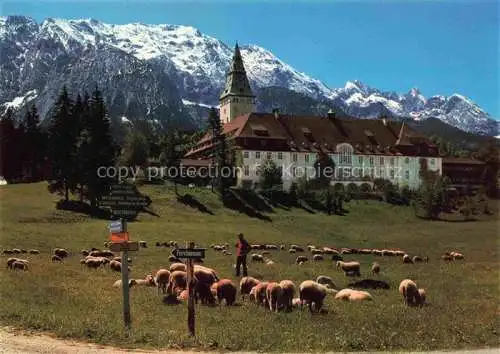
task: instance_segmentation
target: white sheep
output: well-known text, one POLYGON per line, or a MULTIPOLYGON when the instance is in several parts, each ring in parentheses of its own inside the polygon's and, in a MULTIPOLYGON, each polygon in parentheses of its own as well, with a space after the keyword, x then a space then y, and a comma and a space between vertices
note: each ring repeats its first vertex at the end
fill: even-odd
POLYGON ((412 258, 407 254, 404 254, 402 258, 403 263, 410 264, 414 263, 413 262, 412 258))
POLYGON ((373 274, 379 274, 380 272, 380 266, 378 262, 373 262, 371 269, 373 274))
POLYGON ((313 257, 313 261, 323 261, 324 259, 324 257, 320 254, 314 254, 313 257))
POLYGON ((337 268, 341 268, 346 276, 351 275, 357 276, 361 276, 360 271, 360 264, 359 262, 351 261, 352 262, 337 261, 336 266, 337 268))
POLYGON ((182 263, 172 263, 169 268, 170 272, 181 270, 179 271, 186 271, 186 264, 182 263))

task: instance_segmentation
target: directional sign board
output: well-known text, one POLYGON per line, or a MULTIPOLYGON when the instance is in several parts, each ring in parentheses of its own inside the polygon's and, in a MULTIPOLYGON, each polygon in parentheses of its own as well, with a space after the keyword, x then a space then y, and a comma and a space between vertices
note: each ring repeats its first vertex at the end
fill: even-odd
POLYGON ((110 222, 109 227, 110 232, 113 233, 120 233, 124 231, 123 228, 123 224, 121 220, 118 220, 110 222))
POLYGON ((151 199, 147 196, 140 193, 135 185, 123 183, 121 184, 116 184, 111 186, 109 194, 101 196, 98 200, 99 207, 109 207, 113 216, 128 219, 135 219, 138 213, 145 207, 149 206, 151 203, 151 199))
POLYGON ((178 258, 188 258, 186 259, 195 258, 205 258, 205 249, 188 248, 182 249, 178 248, 180 249, 174 249, 172 252, 173 255, 178 258))
POLYGON ((128 232, 122 232, 120 233, 112 233, 110 237, 112 243, 119 243, 128 242, 129 240, 129 236, 128 232))
POLYGON ((112 252, 120 252, 125 250, 130 251, 138 251, 139 249, 139 244, 136 240, 136 242, 112 243, 109 248, 112 252))

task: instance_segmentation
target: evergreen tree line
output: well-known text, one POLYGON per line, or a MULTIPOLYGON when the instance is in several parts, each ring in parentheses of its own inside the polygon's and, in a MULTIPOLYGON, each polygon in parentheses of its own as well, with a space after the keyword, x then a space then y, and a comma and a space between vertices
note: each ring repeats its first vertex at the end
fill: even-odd
POLYGON ((22 118, 18 119, 10 106, 6 111, 0 122, 0 175, 10 183, 20 181, 32 182, 41 180, 45 178, 48 171, 46 163, 47 159, 46 153, 47 145, 47 132, 42 130, 40 126, 40 119, 35 105, 32 105, 26 112, 22 118))

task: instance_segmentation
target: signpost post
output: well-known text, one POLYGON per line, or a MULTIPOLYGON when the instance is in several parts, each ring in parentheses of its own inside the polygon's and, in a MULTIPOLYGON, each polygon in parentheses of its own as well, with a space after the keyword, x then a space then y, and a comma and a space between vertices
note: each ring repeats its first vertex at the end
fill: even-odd
POLYGON ((188 248, 182 249, 174 249, 172 253, 175 257, 179 258, 183 258, 187 259, 187 272, 188 298, 188 331, 191 336, 195 336, 195 318, 194 295, 194 278, 193 259, 205 258, 205 249, 197 249, 193 247, 195 246, 194 242, 190 242, 188 248))
POLYGON ((129 235, 127 231, 127 219, 131 220, 136 218, 140 211, 151 204, 150 198, 139 193, 135 185, 125 184, 116 184, 111 186, 109 194, 101 197, 98 201, 100 207, 110 207, 112 216, 120 218, 119 220, 112 221, 109 226, 112 244, 109 249, 114 252, 121 252, 121 268, 122 282, 123 304, 123 314, 125 329, 131 330, 131 320, 129 296, 128 251, 138 251, 139 247, 137 242, 129 242, 129 235))

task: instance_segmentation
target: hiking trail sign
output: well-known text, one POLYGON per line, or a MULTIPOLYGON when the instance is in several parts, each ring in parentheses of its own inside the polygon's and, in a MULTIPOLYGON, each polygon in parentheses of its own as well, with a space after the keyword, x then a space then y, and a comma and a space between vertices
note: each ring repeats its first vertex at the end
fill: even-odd
POLYGON ((151 203, 151 199, 147 196, 140 193, 135 185, 123 183, 121 184, 114 184, 110 186, 109 194, 101 196, 98 200, 99 207, 107 207, 111 209, 111 214, 115 217, 131 220, 135 219, 140 211, 145 207, 148 207, 151 203))
POLYGON ((191 259, 195 258, 193 259, 205 258, 205 249, 197 248, 186 248, 182 249, 180 248, 178 249, 174 249, 171 254, 178 258, 191 259))

